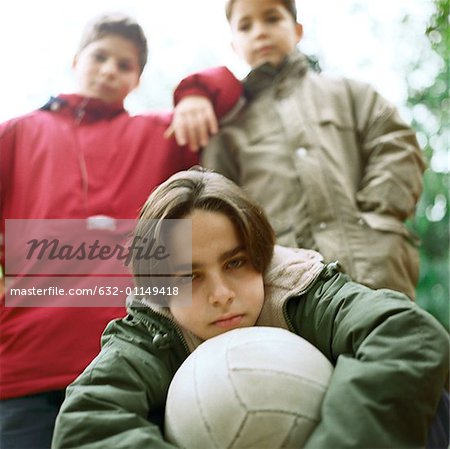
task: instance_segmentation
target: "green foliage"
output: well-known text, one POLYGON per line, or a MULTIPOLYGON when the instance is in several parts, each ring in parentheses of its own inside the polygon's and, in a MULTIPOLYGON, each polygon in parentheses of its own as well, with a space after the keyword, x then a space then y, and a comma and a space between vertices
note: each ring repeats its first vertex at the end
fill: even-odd
MULTIPOLYGON (((449 271, 450 267, 449 248, 449 211, 450 199, 449 190, 450 186, 449 171, 449 147, 450 127, 449 123, 450 107, 449 94, 450 66, 450 54, 448 50, 450 43, 450 32, 448 23, 449 11, 449 0, 434 0, 435 9, 430 19, 426 33, 431 46, 431 56, 435 58, 437 70, 433 81, 421 89, 409 88, 408 105, 413 111, 413 125, 417 131, 429 166, 424 177, 424 192, 419 203, 416 216, 411 224, 422 240, 420 252, 421 272, 417 292, 417 302, 436 317, 446 328, 450 328, 449 293, 449 271)), ((410 74, 427 66, 429 58, 422 56, 411 68, 410 74)))

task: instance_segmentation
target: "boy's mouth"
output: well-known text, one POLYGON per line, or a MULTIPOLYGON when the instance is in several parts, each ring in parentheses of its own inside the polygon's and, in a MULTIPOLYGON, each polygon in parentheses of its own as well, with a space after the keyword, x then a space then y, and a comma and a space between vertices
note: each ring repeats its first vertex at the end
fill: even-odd
POLYGON ((260 47, 255 50, 255 54, 260 57, 263 57, 268 55, 272 53, 274 49, 274 47, 270 45, 265 45, 260 47))
POLYGON ((263 54, 267 53, 273 50, 273 47, 269 45, 268 45, 260 47, 257 51, 259 52, 257 53, 263 54))
POLYGON ((237 326, 241 323, 243 316, 242 314, 235 314, 231 315, 226 315, 213 322, 213 324, 219 327, 227 329, 229 328, 233 328, 237 326))
POLYGON ((103 82, 98 82, 96 86, 98 90, 105 92, 110 92, 114 91, 114 88, 111 84, 103 82))

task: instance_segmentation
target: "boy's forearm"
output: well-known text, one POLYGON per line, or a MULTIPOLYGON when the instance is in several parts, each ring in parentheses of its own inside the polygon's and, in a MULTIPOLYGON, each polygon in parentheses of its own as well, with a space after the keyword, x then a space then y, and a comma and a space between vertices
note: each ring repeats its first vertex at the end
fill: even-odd
POLYGON ((52 445, 53 449, 73 447, 88 447, 94 449, 102 449, 106 447, 145 449, 149 448, 162 449, 176 449, 173 445, 165 441, 157 424, 149 421, 148 415, 161 407, 169 382, 169 378, 161 363, 149 354, 147 358, 136 357, 133 352, 137 351, 132 344, 123 344, 116 342, 108 351, 103 350, 97 358, 75 382, 68 387, 65 400, 58 415, 56 422, 52 445))
POLYGON ((218 118, 222 118, 229 113, 238 102, 243 93, 243 87, 240 81, 234 76, 230 70, 222 66, 204 70, 186 77, 179 83, 174 93, 174 100, 175 106, 182 99, 188 96, 195 95, 205 96, 212 102, 216 114, 218 118))

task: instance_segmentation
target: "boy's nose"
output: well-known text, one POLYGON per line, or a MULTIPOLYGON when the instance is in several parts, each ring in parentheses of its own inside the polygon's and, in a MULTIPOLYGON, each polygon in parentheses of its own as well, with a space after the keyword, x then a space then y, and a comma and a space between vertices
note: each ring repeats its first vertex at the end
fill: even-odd
POLYGON ((267 28, 264 23, 260 22, 255 22, 253 25, 253 34, 255 38, 258 38, 267 34, 267 28))
POLYGON ((114 75, 117 71, 117 66, 115 62, 115 61, 108 59, 102 64, 101 69, 102 73, 109 75, 114 75))
POLYGON ((224 305, 230 302, 234 299, 235 295, 234 291, 230 287, 226 281, 220 276, 214 276, 210 281, 208 296, 209 304, 216 305, 224 305))

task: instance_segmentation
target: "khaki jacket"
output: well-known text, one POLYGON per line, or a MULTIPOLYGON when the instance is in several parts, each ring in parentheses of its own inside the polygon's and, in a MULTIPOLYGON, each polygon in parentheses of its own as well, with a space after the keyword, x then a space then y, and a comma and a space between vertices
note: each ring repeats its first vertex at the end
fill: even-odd
POLYGON ((404 292, 413 298, 418 275, 417 242, 404 225, 404 221, 413 215, 422 187, 423 160, 414 132, 405 124, 394 107, 366 84, 346 79, 331 79, 309 70, 306 57, 296 50, 277 71, 268 64, 253 70, 244 82, 248 103, 215 137, 203 154, 203 164, 222 173, 242 186, 264 207, 277 234, 277 243, 286 246, 311 248, 319 251, 327 262, 338 260, 346 272, 355 280, 373 288, 389 288, 404 292))

